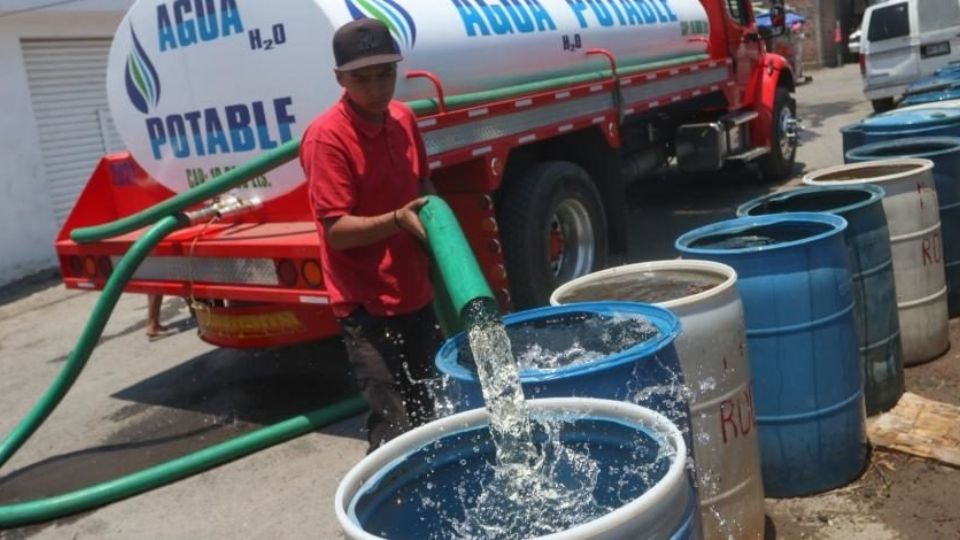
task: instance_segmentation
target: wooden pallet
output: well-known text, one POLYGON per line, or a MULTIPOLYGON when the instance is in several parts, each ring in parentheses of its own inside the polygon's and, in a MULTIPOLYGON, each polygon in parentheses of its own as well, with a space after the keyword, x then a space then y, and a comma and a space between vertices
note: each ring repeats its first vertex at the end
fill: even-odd
POLYGON ((932 400, 907 392, 900 399, 896 407, 868 423, 868 434, 873 445, 935 460, 956 467, 960 467, 960 407, 932 400))

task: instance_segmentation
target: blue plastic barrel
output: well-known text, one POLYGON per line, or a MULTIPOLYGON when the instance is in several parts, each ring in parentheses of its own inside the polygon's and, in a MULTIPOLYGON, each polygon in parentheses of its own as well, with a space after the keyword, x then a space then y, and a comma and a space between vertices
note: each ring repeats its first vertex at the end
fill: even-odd
POLYGON ((851 150, 863 145, 886 140, 919 137, 960 136, 960 110, 949 108, 931 108, 927 109, 915 109, 895 110, 865 119, 858 123, 841 128, 844 156, 851 150))
POLYGON ((834 488, 855 479, 866 464, 867 448, 862 370, 859 362, 851 271, 843 235, 847 222, 839 216, 817 213, 796 213, 742 218, 712 224, 681 235, 674 245, 685 256, 722 262, 735 268, 740 278, 739 285, 744 305, 748 349, 754 385, 763 478, 766 495, 777 497, 800 496, 834 488))
POLYGON ((899 106, 904 107, 923 104, 960 99, 960 81, 953 81, 951 84, 942 86, 934 90, 926 92, 919 92, 906 96, 901 102, 899 106))
POLYGON ((941 225, 943 252, 943 258, 948 295, 948 312, 950 317, 960 316, 960 137, 923 137, 874 143, 854 149, 845 156, 848 163, 901 158, 921 158, 930 160, 934 163, 933 174, 936 187, 941 225))
MULTIPOLYGON (((546 355, 579 347, 598 354, 590 361, 549 369, 523 369, 519 375, 526 399, 550 397, 589 397, 618 400, 630 400, 665 414, 689 436, 690 418, 682 373, 674 342, 680 331, 680 323, 676 316, 666 309, 643 303, 609 301, 580 303, 539 308, 510 314, 503 319, 515 359, 531 354, 546 355), (629 335, 611 335, 607 322, 626 319, 649 321, 657 334, 641 341, 632 340, 629 335)), ((436 364, 441 374, 448 376, 448 394, 455 410, 461 411, 485 406, 471 351, 466 336, 461 333, 448 339, 437 353, 436 364)), ((623 334, 622 330, 613 333, 623 334)))
POLYGON ((849 223, 844 234, 850 258, 861 362, 864 370, 866 411, 869 416, 893 408, 904 391, 903 358, 889 233, 882 203, 884 192, 882 188, 867 184, 799 188, 760 197, 742 204, 737 211, 738 216, 753 216, 794 212, 826 212, 843 217, 849 223))
POLYGON ((701 534, 696 495, 687 478, 684 440, 679 430, 662 415, 633 404, 588 398, 557 398, 528 401, 528 409, 534 425, 534 444, 543 449, 544 463, 532 464, 531 469, 572 493, 556 497, 552 505, 530 493, 512 493, 510 498, 486 487, 498 483, 492 466, 496 457, 485 410, 476 409, 440 419, 403 434, 364 458, 342 479, 335 496, 335 511, 346 538, 353 540, 392 539, 465 538, 509 539, 553 537, 577 540, 642 538, 652 540, 700 540, 701 534), (553 424, 548 431, 540 425, 543 420, 553 424), (580 505, 582 518, 570 508, 580 505), (576 486, 591 486, 577 494, 576 486), (478 517, 477 506, 486 509, 478 517))

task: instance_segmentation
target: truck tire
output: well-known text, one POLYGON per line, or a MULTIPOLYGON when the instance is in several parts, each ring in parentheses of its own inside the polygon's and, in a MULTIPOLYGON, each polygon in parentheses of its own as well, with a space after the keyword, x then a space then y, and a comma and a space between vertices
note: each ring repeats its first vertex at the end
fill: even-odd
POLYGON ((501 193, 498 215, 501 226, 501 236, 514 306, 521 309, 547 304, 551 293, 560 284, 604 267, 608 250, 606 217, 599 191, 585 170, 574 163, 556 161, 534 165, 512 178, 501 193))
POLYGON ((760 170, 767 181, 780 180, 787 178, 792 174, 796 156, 796 142, 789 139, 788 135, 789 129, 793 129, 790 125, 796 117, 796 104, 787 88, 779 87, 776 91, 772 116, 773 122, 771 137, 771 152, 759 160, 760 170))
POLYGON ((881 113, 889 111, 895 109, 895 103, 894 98, 890 97, 888 98, 876 99, 871 101, 872 106, 875 113, 881 113))

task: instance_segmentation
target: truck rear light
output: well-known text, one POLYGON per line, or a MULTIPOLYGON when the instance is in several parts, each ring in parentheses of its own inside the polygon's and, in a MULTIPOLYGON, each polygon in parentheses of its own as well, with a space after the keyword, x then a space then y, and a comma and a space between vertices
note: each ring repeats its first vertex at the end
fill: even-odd
POLYGON ((481 222, 481 227, 484 232, 491 233, 496 233, 498 230, 498 225, 496 220, 492 217, 488 217, 481 222))
POLYGON ((83 262, 80 256, 72 255, 68 257, 68 267, 72 277, 79 277, 83 275, 83 262))
POLYGON ((496 290, 495 294, 497 298, 497 300, 501 307, 505 308, 509 308, 511 304, 512 300, 511 296, 509 292, 506 288, 501 288, 496 290))
POLYGON ((309 286, 313 288, 317 288, 321 287, 323 283, 321 266, 317 260, 304 260, 301 266, 301 272, 304 282, 309 286))
POLYGON ((279 281, 282 286, 291 287, 291 288, 296 286, 298 281, 298 271, 296 265, 290 259, 282 259, 276 262, 276 270, 279 281))
POLYGON ((502 246, 500 242, 496 239, 492 239, 487 242, 488 251, 493 254, 498 255, 502 253, 502 246))
POLYGON ((494 206, 493 200, 491 196, 486 193, 481 199, 480 206, 483 211, 491 211, 494 206))
POLYGON ((89 278, 93 278, 97 276, 97 270, 98 272, 97 264, 95 258, 91 256, 84 257, 83 272, 84 275, 89 278))
POLYGON ((105 278, 109 278, 112 273, 113 269, 112 263, 108 256, 102 256, 97 259, 97 266, 101 276, 105 278))

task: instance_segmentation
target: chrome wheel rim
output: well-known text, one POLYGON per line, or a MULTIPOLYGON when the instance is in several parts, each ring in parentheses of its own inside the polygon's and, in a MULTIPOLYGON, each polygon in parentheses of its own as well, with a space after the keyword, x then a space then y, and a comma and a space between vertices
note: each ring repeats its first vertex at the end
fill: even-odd
POLYGON ((558 284, 587 274, 593 269, 596 240, 590 214, 585 205, 576 199, 566 199, 559 204, 549 224, 548 237, 549 260, 552 274, 558 284))

